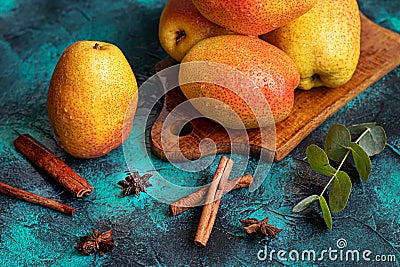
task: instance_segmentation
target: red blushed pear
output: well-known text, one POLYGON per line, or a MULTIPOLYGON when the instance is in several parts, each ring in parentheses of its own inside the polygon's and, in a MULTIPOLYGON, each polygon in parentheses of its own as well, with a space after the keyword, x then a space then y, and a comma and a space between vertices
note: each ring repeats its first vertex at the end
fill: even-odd
POLYGON ((316 4, 317 0, 238 0, 234 1, 230 0, 193 0, 194 4, 202 15, 209 20, 217 24, 227 28, 235 32, 248 35, 260 35, 271 31, 282 26, 306 13, 308 11, 316 4))
POLYGON ((167 53, 173 58, 178 61, 181 61, 184 56, 191 47, 201 40, 206 38, 221 35, 232 34, 234 33, 223 27, 217 25, 211 22, 202 16, 196 8, 191 0, 169 0, 165 6, 162 12, 159 23, 159 39, 162 46, 167 53))
POLYGON ((179 80, 181 89, 186 97, 190 100, 195 108, 206 117, 223 122, 225 127, 237 129, 244 127, 248 129, 267 126, 285 119, 291 112, 294 101, 294 90, 299 83, 300 77, 299 71, 292 60, 280 49, 258 38, 241 35, 226 35, 205 39, 196 44, 185 56, 180 67, 179 80), (246 80, 251 82, 246 84, 246 80))

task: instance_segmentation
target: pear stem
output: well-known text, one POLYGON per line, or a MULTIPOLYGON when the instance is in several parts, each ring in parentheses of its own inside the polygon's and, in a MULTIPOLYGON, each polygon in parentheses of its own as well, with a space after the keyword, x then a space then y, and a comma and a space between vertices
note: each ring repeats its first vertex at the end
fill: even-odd
POLYGON ((176 36, 175 41, 176 39, 176 44, 178 44, 182 39, 186 37, 186 32, 183 30, 178 30, 180 31, 176 31, 176 36))
POLYGON ((92 47, 97 50, 101 50, 102 48, 98 43, 94 43, 96 44, 92 47))

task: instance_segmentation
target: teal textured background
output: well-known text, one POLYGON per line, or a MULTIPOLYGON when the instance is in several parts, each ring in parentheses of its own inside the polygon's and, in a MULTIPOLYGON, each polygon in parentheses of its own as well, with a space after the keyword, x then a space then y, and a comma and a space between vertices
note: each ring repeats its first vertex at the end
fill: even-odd
MULTIPOLYGON (((122 147, 99 159, 85 160, 72 158, 60 149, 53 137, 47 115, 46 101, 48 87, 52 72, 62 51, 75 41, 86 39, 107 41, 119 46, 132 66, 140 84, 153 74, 153 65, 165 55, 158 42, 157 32, 159 15, 166 1, 101 1, 3 0, 0 5, 0 181, 60 201, 77 208, 75 216, 69 217, 59 213, 0 195, 0 266, 163 266, 180 265, 203 266, 250 266, 255 265, 354 266, 360 263, 330 262, 302 262, 258 261, 256 253, 266 245, 271 249, 295 250, 312 249, 319 251, 335 246, 339 238, 347 239, 347 249, 371 250, 375 254, 396 254, 397 263, 385 263, 380 266, 398 266, 400 259, 400 151, 400 68, 396 69, 353 100, 311 134, 281 162, 275 163, 261 187, 253 193, 243 189, 224 196, 210 242, 204 250, 194 246, 193 240, 201 210, 196 208, 177 217, 170 216, 167 205, 145 195, 122 198, 117 182, 122 179, 127 168, 122 147), (353 175, 353 187, 348 207, 341 213, 334 215, 334 230, 327 230, 317 208, 297 216, 290 212, 291 207, 304 196, 321 191, 325 179, 312 172, 304 161, 306 147, 312 143, 322 144, 326 132, 333 123, 353 124, 374 121, 386 128, 389 144, 382 154, 372 159, 373 169, 370 180, 362 184, 351 167, 345 166, 353 175), (53 151, 95 187, 94 194, 82 199, 74 198, 36 168, 14 149, 12 142, 17 137, 13 129, 23 133, 29 133, 53 151), (73 247, 80 236, 90 234, 92 227, 104 231, 112 227, 116 244, 115 249, 103 257, 96 256, 82 257, 73 247), (253 217, 260 219, 267 217, 283 231, 273 240, 247 237, 238 219, 253 217)), ((399 1, 368 1, 359 1, 361 11, 381 26, 400 32, 400 18, 399 1)), ((212 167, 197 173, 182 172, 170 164, 159 160, 148 151, 141 156, 150 156, 155 169, 171 180, 187 185, 202 185, 209 182, 219 157, 215 158, 212 167)), ((146 166, 138 166, 138 172, 143 173, 154 171, 146 166)), ((256 160, 251 158, 247 172, 254 168, 256 160)), ((363 262, 363 266, 379 266, 376 262, 363 262)))

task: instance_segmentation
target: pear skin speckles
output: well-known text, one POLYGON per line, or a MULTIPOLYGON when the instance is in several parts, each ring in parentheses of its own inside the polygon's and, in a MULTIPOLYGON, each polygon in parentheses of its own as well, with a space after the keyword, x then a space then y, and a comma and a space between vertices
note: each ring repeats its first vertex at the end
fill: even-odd
POLYGON ((133 118, 136 110, 138 89, 135 77, 129 64, 125 57, 118 47, 108 43, 92 41, 81 41, 73 44, 66 49, 60 58, 54 70, 51 80, 48 93, 48 111, 49 119, 60 145, 65 151, 73 156, 81 158, 93 158, 102 156, 121 145, 131 131, 133 118))
POLYGON ((284 50, 294 61, 298 67, 301 75, 301 79, 299 88, 306 90, 324 85, 333 88, 338 87, 346 83, 353 75, 356 69, 360 55, 360 42, 361 30, 359 9, 356 0, 319 0, 317 4, 308 12, 299 18, 276 30, 262 36, 262 38, 284 50))
POLYGON ((217 24, 227 28, 237 33, 256 36, 266 33, 284 25, 294 19, 304 14, 314 6, 317 0, 304 0, 300 1, 296 0, 242 0, 238 1, 224 0, 193 0, 193 2, 202 15, 211 21, 217 24))
POLYGON ((182 91, 188 99, 203 97, 217 100, 225 104, 238 115, 241 120, 240 122, 221 106, 204 102, 193 105, 206 117, 213 118, 217 113, 220 120, 224 121, 224 125, 230 128, 241 128, 242 121, 247 129, 270 125, 272 119, 268 120, 266 102, 260 102, 253 90, 258 90, 269 104, 273 117, 272 122, 278 122, 286 118, 292 110, 294 99, 294 90, 298 85, 300 76, 297 68, 291 59, 282 51, 276 47, 258 38, 240 35, 226 35, 205 39, 194 46, 183 59, 181 63, 200 62, 198 61, 222 64, 234 69, 254 83, 257 87, 240 87, 241 83, 237 83, 236 90, 247 97, 248 102, 231 90, 219 85, 204 82, 190 83, 185 83, 186 80, 205 78, 210 75, 220 79, 221 84, 232 84, 237 78, 234 73, 224 70, 220 73, 211 73, 206 64, 192 69, 182 64, 179 76, 182 91), (255 108, 262 115, 265 120, 258 121, 251 109, 255 108))
POLYGON ((191 47, 198 42, 206 38, 220 35, 233 34, 233 32, 225 28, 215 24, 203 17, 193 4, 192 0, 169 0, 165 6, 161 14, 159 24, 159 37, 160 43, 166 52, 173 58, 178 61, 181 61, 184 56, 191 47))

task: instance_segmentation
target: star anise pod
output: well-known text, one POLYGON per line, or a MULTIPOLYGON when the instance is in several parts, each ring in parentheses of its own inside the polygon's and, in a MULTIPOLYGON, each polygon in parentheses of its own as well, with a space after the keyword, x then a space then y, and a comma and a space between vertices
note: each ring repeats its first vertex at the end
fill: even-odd
POLYGON ((268 224, 268 217, 261 221, 261 222, 254 218, 249 218, 245 220, 240 220, 240 221, 248 234, 254 237, 259 235, 266 236, 269 238, 276 238, 276 235, 282 231, 282 230, 270 224, 268 224))
POLYGON ((129 171, 127 177, 123 180, 119 181, 118 184, 124 188, 123 195, 126 196, 130 195, 134 193, 138 196, 140 196, 140 192, 147 192, 147 187, 149 187, 153 185, 149 182, 149 178, 153 175, 151 174, 144 174, 141 178, 138 172, 136 172, 130 173, 129 171))
POLYGON ((81 237, 79 243, 73 247, 79 251, 81 255, 86 256, 99 252, 100 256, 104 256, 104 253, 112 251, 112 250, 114 246, 114 241, 112 235, 112 231, 111 229, 105 232, 100 233, 97 229, 93 229, 93 233, 89 236, 85 236, 81 237))

